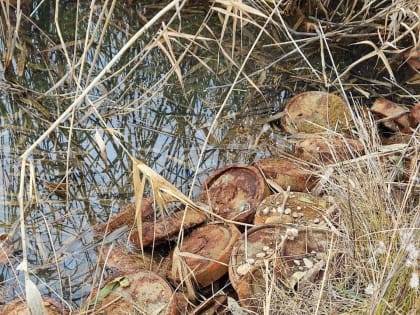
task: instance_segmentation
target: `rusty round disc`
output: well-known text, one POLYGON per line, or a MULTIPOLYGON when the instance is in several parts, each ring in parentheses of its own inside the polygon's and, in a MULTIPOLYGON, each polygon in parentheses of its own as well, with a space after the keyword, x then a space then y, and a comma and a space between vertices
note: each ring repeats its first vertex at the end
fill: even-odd
POLYGON ((361 155, 364 151, 363 145, 360 141, 353 139, 337 137, 326 137, 317 136, 298 141, 295 145, 294 155, 303 160, 315 163, 329 164, 350 159, 361 155))
POLYGON ((286 115, 281 118, 281 124, 285 131, 293 135, 298 132, 311 133, 323 132, 325 128, 334 130, 340 133, 348 133, 353 126, 352 116, 347 105, 341 97, 324 92, 315 91, 311 91, 298 94, 289 100, 286 105, 285 110, 286 115))
MULTIPOLYGON (((193 277, 200 287, 205 287, 217 280, 227 273, 229 259, 233 245, 241 234, 236 226, 232 224, 227 225, 223 224, 208 224, 194 230, 191 234, 184 238, 179 250, 183 253, 189 253, 194 255, 194 257, 186 255, 184 258, 185 262, 193 273, 193 277)), ((174 279, 179 282, 179 278, 174 279)), ((173 260, 173 264, 177 263, 173 260)))
POLYGON ((155 256, 148 252, 141 254, 130 252, 127 249, 120 245, 111 246, 105 245, 99 248, 98 253, 98 263, 103 266, 110 268, 117 272, 125 274, 136 272, 141 269, 151 270, 161 275, 166 275, 166 272, 169 267, 164 259, 159 259, 155 253, 155 256))
MULTIPOLYGON (((273 224, 267 224, 253 228, 237 240, 233 248, 229 265, 229 277, 234 288, 237 293, 241 306, 250 310, 258 313, 262 311, 262 302, 268 294, 267 288, 271 285, 266 281, 280 281, 275 285, 280 286, 291 279, 295 276, 294 270, 290 264, 295 264, 294 260, 300 259, 304 265, 303 258, 312 260, 313 265, 325 258, 325 254, 328 248, 329 235, 327 230, 321 229, 301 227, 297 227, 293 225, 273 224), (276 275, 267 280, 267 274, 276 275)), ((312 276, 317 277, 319 272, 312 276)), ((304 271, 309 271, 307 267, 304 271)))
MULTIPOLYGON (((110 233, 122 226, 126 226, 133 227, 136 223, 135 219, 136 217, 136 208, 134 203, 128 205, 119 211, 119 212, 109 219, 109 221, 103 223, 97 224, 93 227, 95 231, 103 233, 110 233)), ((159 216, 160 214, 158 209, 156 209, 154 197, 146 197, 142 199, 141 206, 141 210, 140 210, 143 223, 144 222, 149 222, 154 220, 155 216, 159 216)), ((172 212, 180 208, 181 206, 180 202, 173 197, 164 195, 165 200, 164 200, 169 212, 172 212)))
POLYGON ((81 308, 84 310, 89 310, 89 312, 120 315, 127 314, 159 314, 172 315, 179 314, 176 303, 176 298, 172 287, 161 277, 153 272, 145 270, 140 270, 134 273, 130 273, 113 279, 107 282, 100 291, 96 290, 89 300, 88 304, 81 308))
MULTIPOLYGON (((9 315, 22 315, 31 314, 28 307, 26 301, 21 299, 17 299, 10 302, 6 304, 2 310, 0 307, 0 314, 9 315)), ((44 303, 44 307, 47 315, 57 315, 68 314, 69 312, 62 304, 55 300, 49 297, 43 297, 42 299, 44 303)))
POLYGON ((279 223, 286 224, 293 224, 303 226, 326 226, 325 220, 326 216, 326 212, 328 205, 325 199, 301 192, 292 192, 288 193, 280 193, 266 197, 258 207, 254 221, 254 224, 258 225, 265 224, 275 224, 279 223))
POLYGON ((188 210, 178 211, 166 216, 161 217, 155 221, 143 222, 142 225, 142 236, 141 240, 137 229, 133 229, 130 235, 129 239, 132 243, 134 245, 140 248, 142 246, 149 246, 174 239, 179 234, 180 230, 184 230, 189 229, 206 221, 207 217, 204 212, 202 212, 189 208, 188 210))
POLYGON ((214 212, 222 217, 240 222, 252 222, 257 205, 270 193, 263 177, 255 167, 237 163, 226 166, 218 170, 207 178, 203 186, 201 194, 199 196, 200 201, 209 205, 214 212))
POLYGON ((263 272, 267 268, 273 269, 276 256, 280 252, 281 236, 287 231, 287 226, 283 225, 262 225, 251 229, 242 235, 234 245, 230 259, 229 266, 229 278, 233 287, 237 293, 241 306, 249 310, 259 313, 262 309, 262 301, 264 301, 266 294, 266 283, 263 272))
POLYGON ((311 190, 315 185, 317 179, 310 170, 304 167, 304 165, 286 158, 269 158, 267 159, 263 159, 256 161, 253 165, 260 169, 266 178, 273 181, 283 189, 286 191, 289 185, 291 191, 304 191, 311 190))
POLYGON ((327 253, 330 247, 331 232, 326 229, 321 229, 309 227, 295 227, 296 233, 291 237, 287 237, 281 249, 281 254, 276 257, 275 264, 275 273, 289 288, 294 289, 302 283, 315 282, 320 281, 327 262, 327 253))

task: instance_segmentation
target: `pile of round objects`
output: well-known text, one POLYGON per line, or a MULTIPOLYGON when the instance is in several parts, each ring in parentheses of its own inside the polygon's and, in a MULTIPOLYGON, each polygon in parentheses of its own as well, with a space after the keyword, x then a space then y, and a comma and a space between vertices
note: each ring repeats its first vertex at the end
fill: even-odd
MULTIPOLYGON (((80 313, 123 314, 131 313, 152 314, 233 314, 235 308, 243 308, 256 313, 262 313, 272 285, 289 290, 301 290, 322 280, 334 268, 329 268, 339 254, 331 241, 338 236, 336 228, 337 216, 334 203, 316 189, 320 179, 313 170, 314 165, 328 165, 355 158, 364 154, 364 146, 353 135, 354 124, 347 104, 338 96, 321 92, 306 92, 293 97, 287 104, 280 122, 286 133, 302 135, 294 142, 295 154, 258 160, 249 165, 241 164, 228 165, 218 170, 207 178, 196 201, 197 209, 188 208, 173 197, 165 197, 166 213, 158 213, 153 197, 143 198, 140 211, 142 224, 140 233, 137 229, 135 205, 131 205, 121 211, 108 222, 96 226, 95 230, 102 235, 106 235, 123 226, 136 227, 125 240, 142 249, 139 253, 130 252, 127 247, 115 244, 100 247, 99 262, 113 271, 113 276, 106 280, 104 285, 92 292, 85 305, 81 307, 80 313)), ((402 125, 405 132, 419 123, 417 104, 404 120, 399 115, 396 121, 387 120, 395 129, 402 125)), ((383 117, 387 115, 386 108, 394 109, 389 115, 395 116, 398 105, 392 106, 380 99, 372 109, 383 117)))

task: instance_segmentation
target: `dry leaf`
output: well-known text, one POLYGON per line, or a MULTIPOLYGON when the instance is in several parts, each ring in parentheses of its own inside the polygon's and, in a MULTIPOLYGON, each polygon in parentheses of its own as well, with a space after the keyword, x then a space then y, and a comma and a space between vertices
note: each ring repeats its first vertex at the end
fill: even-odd
POLYGON ((410 126, 413 128, 416 128, 419 123, 420 125, 420 103, 416 103, 411 109, 409 115, 410 126))
POLYGON ((371 111, 385 117, 385 118, 377 122, 387 121, 386 122, 392 121, 390 122, 394 122, 398 125, 395 127, 391 124, 385 125, 392 129, 396 128, 395 132, 396 131, 400 131, 406 133, 411 133, 411 131, 408 116, 408 110, 402 106, 384 98, 378 98, 371 107, 371 111))

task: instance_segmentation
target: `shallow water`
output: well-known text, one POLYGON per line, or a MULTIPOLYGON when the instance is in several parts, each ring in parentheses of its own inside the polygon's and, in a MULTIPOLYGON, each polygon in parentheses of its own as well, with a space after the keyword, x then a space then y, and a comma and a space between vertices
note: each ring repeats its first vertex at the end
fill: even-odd
MULTIPOLYGON (((289 91, 281 90, 270 93, 270 104, 266 101, 249 102, 249 88, 245 81, 237 85, 207 146, 202 148, 210 126, 232 83, 236 73, 223 58, 217 60, 217 46, 212 45, 195 53, 215 71, 209 71, 190 55, 182 62, 183 88, 174 74, 164 82, 159 82, 171 68, 165 53, 155 47, 146 56, 144 52, 156 29, 151 29, 119 62, 109 77, 92 90, 85 102, 75 111, 73 119, 67 119, 37 146, 28 160, 34 171, 34 185, 30 185, 29 170, 25 178, 27 203, 25 209, 29 267, 33 279, 43 294, 62 298, 70 303, 78 303, 89 291, 97 265, 91 225, 107 220, 108 216, 133 200, 132 163, 122 147, 135 157, 143 161, 186 194, 192 189, 192 196, 196 195, 204 178, 217 168, 233 162, 249 162, 256 158, 271 154, 266 147, 262 148, 259 143, 281 143, 282 135, 271 129, 257 142, 265 117, 278 110, 289 91), (106 162, 102 157, 95 135, 98 131, 106 145, 106 162), (89 102, 101 102, 96 114, 89 102), (117 140, 106 128, 111 128, 119 135, 117 140), (192 179, 197 167, 198 173, 197 181, 193 184, 192 179), (201 153, 203 162, 197 166, 201 153), (129 66, 117 71, 124 63, 129 66)), ((17 197, 19 185, 22 155, 71 103, 78 90, 75 81, 68 78, 54 90, 50 90, 69 70, 54 24, 54 4, 47 1, 32 13, 32 18, 37 27, 26 22, 21 25, 21 45, 8 69, 0 68, 0 125, 1 157, 0 186, 0 233, 10 233, 14 251, 11 262, 0 264, 0 274, 2 294, 6 300, 23 293, 16 280, 22 281, 22 272, 15 271, 21 259, 21 242, 18 223, 19 213, 17 197)), ((150 18, 156 9, 138 4, 132 6, 117 4, 100 48, 96 39, 87 54, 85 68, 82 72, 82 84, 92 79, 136 30, 143 26, 138 12, 150 18)), ((65 43, 74 41, 76 4, 70 1, 60 4, 60 25, 65 43)), ((182 31, 193 34, 204 17, 205 10, 199 9, 182 20, 182 31)), ((79 6, 78 39, 84 39, 89 11, 88 2, 79 6)), ((76 63, 83 54, 83 43, 67 48, 68 57, 76 63)), ((92 32, 102 11, 99 5, 93 14, 92 32)), ((6 44, 0 37, 0 54, 5 54, 6 44)), ((177 49, 181 49, 187 42, 181 39, 177 49)), ((39 3, 34 1, 30 11, 39 3)))

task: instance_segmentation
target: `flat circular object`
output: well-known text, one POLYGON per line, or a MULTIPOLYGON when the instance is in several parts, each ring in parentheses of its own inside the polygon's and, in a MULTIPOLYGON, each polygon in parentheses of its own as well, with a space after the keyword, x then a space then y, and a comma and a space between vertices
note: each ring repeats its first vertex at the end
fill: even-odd
POLYGON ((281 253, 276 258, 274 271, 277 276, 293 290, 301 282, 318 282, 322 277, 325 267, 327 259, 327 255, 330 245, 331 232, 326 229, 318 229, 309 227, 305 228, 302 227, 295 229, 299 232, 292 238, 286 238, 284 245, 281 249, 281 253))
POLYGON ((290 159, 281 157, 279 158, 268 158, 255 161, 253 165, 260 169, 266 178, 273 181, 283 189, 286 191, 289 185, 291 191, 307 191, 312 189, 315 185, 317 180, 312 171, 308 169, 303 165, 290 159))
MULTIPOLYGON (((193 273, 193 277, 200 287, 205 287, 211 284, 220 278, 228 272, 228 265, 231 252, 233 245, 241 234, 237 227, 232 224, 227 225, 221 224, 209 224, 196 229, 189 235, 185 237, 179 249, 181 253, 188 253, 184 257, 185 262, 193 273), (194 255, 188 256, 189 253, 194 255)), ((172 264, 177 264, 174 260, 172 264)), ((180 279, 175 280, 180 282, 180 279)))
POLYGON ((296 142, 294 151, 294 155, 300 159, 314 163, 329 164, 351 159, 361 155, 364 151, 363 145, 360 141, 353 139, 338 137, 323 137, 319 136, 309 138, 296 142))
POLYGON ((280 193, 268 196, 261 203, 258 207, 253 224, 259 225, 264 224, 292 224, 302 226, 309 226, 326 227, 325 219, 327 215, 326 211, 328 206, 327 202, 325 199, 302 192, 292 192, 288 193, 280 193))
MULTIPOLYGON (((310 267, 305 267, 305 262, 315 264, 323 260, 329 245, 329 236, 328 231, 321 229, 298 227, 293 225, 273 224, 266 224, 251 229, 237 240, 233 248, 229 264, 229 277, 233 287, 237 293, 241 306, 256 313, 261 313, 263 309, 263 302, 269 292, 267 292, 271 281, 276 281, 276 286, 280 287, 294 277, 295 271, 302 267, 302 271, 309 271, 310 267), (295 266, 295 260, 301 262, 301 266, 295 266)), ((314 271, 313 278, 317 277, 319 273, 314 271)))
POLYGON ((259 313, 262 311, 262 302, 267 294, 266 289, 266 283, 262 270, 268 267, 273 269, 276 256, 280 250, 281 236, 287 231, 287 226, 283 225, 262 225, 251 229, 244 233, 237 241, 233 247, 229 263, 229 278, 233 287, 237 293, 239 301, 241 306, 251 311, 259 313))
POLYGON ((263 177, 258 170, 254 167, 238 163, 226 166, 218 170, 207 178, 203 186, 202 191, 198 198, 202 202, 208 204, 215 213, 225 218, 240 222, 252 222, 257 205, 270 193, 263 177))
MULTIPOLYGON (((0 308, 0 314, 9 315, 25 315, 30 314, 30 312, 26 302, 21 299, 17 299, 7 303, 4 308, 0 308)), ((57 315, 68 314, 69 312, 64 306, 57 301, 51 298, 47 297, 43 297, 44 307, 47 315, 57 315)))
POLYGON ((153 272, 145 270, 139 270, 138 272, 126 274, 109 281, 89 299, 89 303, 81 309, 91 312, 109 315, 142 314, 150 314, 175 315, 179 314, 176 303, 176 298, 172 288, 162 277, 153 272))
POLYGON ((165 264, 166 260, 161 258, 160 260, 158 254, 154 253, 154 257, 150 252, 144 252, 143 254, 130 252, 123 246, 115 244, 114 246, 106 245, 101 246, 98 250, 98 262, 101 266, 105 266, 112 269, 115 272, 125 273, 124 274, 137 272, 138 270, 143 269, 154 271, 160 275, 165 275, 168 267, 165 264))
POLYGON ((285 114, 281 119, 282 126, 287 133, 294 134, 299 132, 308 133, 324 132, 326 128, 341 133, 349 133, 349 131, 354 125, 350 111, 347 105, 341 97, 329 93, 317 91, 309 91, 297 95, 291 98, 287 103, 285 107, 285 114))

